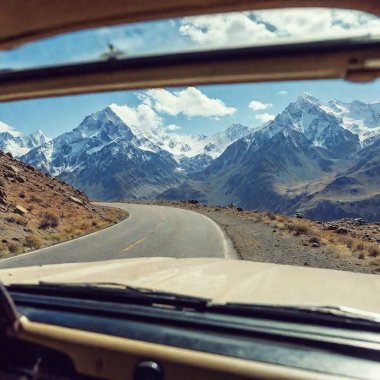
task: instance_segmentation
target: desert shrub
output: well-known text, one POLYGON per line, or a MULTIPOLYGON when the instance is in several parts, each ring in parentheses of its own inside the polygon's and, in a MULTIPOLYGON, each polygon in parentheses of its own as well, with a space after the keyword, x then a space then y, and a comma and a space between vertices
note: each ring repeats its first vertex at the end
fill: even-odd
POLYGON ((307 235, 311 232, 309 228, 306 224, 302 223, 286 223, 286 228, 290 231, 294 233, 294 235, 298 236, 304 234, 302 235, 307 235))
POLYGON ((368 252, 369 256, 374 257, 376 257, 380 255, 380 247, 376 245, 372 245, 368 247, 368 252))
POLYGON ((50 237, 51 240, 56 243, 61 241, 65 240, 65 237, 61 234, 55 233, 57 234, 52 234, 50 237))
POLYGON ((311 236, 308 241, 310 242, 308 243, 314 243, 321 244, 321 241, 319 237, 314 235, 315 236, 311 236))
POLYGON ((20 192, 19 194, 19 198, 24 199, 25 197, 25 193, 24 192, 20 192))
POLYGON ((365 247, 363 242, 361 241, 362 242, 358 242, 355 246, 354 250, 357 251, 363 251, 365 247))
POLYGON ((22 248, 20 244, 14 242, 10 242, 8 245, 8 248, 9 252, 14 253, 18 253, 22 252, 22 248))
POLYGON ((354 246, 354 239, 350 237, 348 237, 345 239, 345 243, 348 248, 352 249, 354 246))
POLYGON ((25 218, 21 216, 15 215, 12 215, 5 217, 5 220, 10 223, 15 223, 22 226, 27 226, 28 222, 29 221, 25 218))
POLYGON ((363 252, 360 252, 358 256, 358 259, 363 260, 364 260, 365 256, 363 252))
POLYGON ((46 213, 40 222, 39 227, 41 229, 45 229, 50 227, 54 228, 58 226, 59 225, 59 221, 58 217, 51 213, 46 213))
POLYGON ((30 201, 35 203, 39 203, 38 204, 42 203, 42 199, 33 194, 30 197, 30 201))
POLYGON ((32 235, 28 235, 25 239, 25 246, 31 248, 41 248, 43 245, 43 241, 41 237, 39 235, 35 234, 30 234, 32 235))
POLYGON ((94 220, 93 220, 91 224, 93 227, 97 227, 98 226, 98 222, 94 220))
POLYGON ((276 220, 276 215, 272 212, 268 211, 266 212, 265 212, 264 216, 268 218, 273 221, 274 220, 276 220))

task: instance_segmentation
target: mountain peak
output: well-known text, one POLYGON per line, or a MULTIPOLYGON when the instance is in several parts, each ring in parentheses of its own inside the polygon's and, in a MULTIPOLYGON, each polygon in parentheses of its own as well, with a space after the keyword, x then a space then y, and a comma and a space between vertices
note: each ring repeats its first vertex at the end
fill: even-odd
POLYGON ((321 103, 319 100, 309 93, 307 92, 305 92, 297 98, 297 102, 298 104, 302 104, 306 102, 308 103, 317 104, 315 105, 320 105, 321 103))
POLYGON ((4 133, 4 132, 8 133, 14 137, 18 137, 22 135, 22 133, 18 131, 13 127, 1 121, 0 122, 0 133, 4 133))

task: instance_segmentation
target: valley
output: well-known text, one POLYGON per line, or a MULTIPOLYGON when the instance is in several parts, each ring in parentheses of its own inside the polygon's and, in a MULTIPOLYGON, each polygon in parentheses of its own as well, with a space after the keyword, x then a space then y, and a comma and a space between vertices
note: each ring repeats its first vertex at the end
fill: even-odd
POLYGON ((78 127, 53 139, 37 134, 41 140, 34 145, 26 138, 22 139, 15 133, 0 133, 0 148, 12 153, 31 166, 60 179, 83 191, 93 200, 108 201, 152 199, 174 201, 194 198, 205 204, 226 205, 232 203, 243 208, 260 211, 268 210, 289 215, 301 213, 307 218, 325 221, 349 217, 362 217, 368 221, 380 221, 380 102, 364 103, 356 100, 348 104, 334 99, 324 103, 305 92, 292 102, 272 120, 255 129, 239 124, 233 124, 225 130, 209 135, 186 135, 160 128, 143 128, 130 124, 125 107, 113 104, 86 117, 78 127))

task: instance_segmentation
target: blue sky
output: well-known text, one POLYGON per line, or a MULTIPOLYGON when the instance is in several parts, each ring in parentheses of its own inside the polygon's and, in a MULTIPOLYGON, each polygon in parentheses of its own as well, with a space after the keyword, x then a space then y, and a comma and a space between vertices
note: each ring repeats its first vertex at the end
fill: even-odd
MULTIPOLYGON (((76 127, 86 115, 99 110, 112 103, 126 106, 125 111, 132 122, 139 123, 141 127, 161 127, 181 133, 208 134, 223 129, 236 122, 251 126, 258 126, 275 115, 305 91, 324 101, 335 99, 346 101, 359 100, 369 102, 380 100, 379 81, 367 84, 355 84, 337 80, 325 81, 280 82, 274 83, 207 86, 196 89, 188 88, 132 92, 117 92, 5 103, 0 104, 0 120, 27 134, 41 128, 51 138, 76 127)), ((380 34, 379 18, 359 12, 328 10, 297 10, 265 11, 205 16, 113 27, 68 34, 44 40, 10 51, 0 53, 0 68, 20 69, 30 67, 91 60, 96 59, 106 51, 107 43, 112 43, 127 56, 162 53, 189 50, 241 46, 242 40, 247 46, 289 40, 328 38, 347 35, 380 34)))

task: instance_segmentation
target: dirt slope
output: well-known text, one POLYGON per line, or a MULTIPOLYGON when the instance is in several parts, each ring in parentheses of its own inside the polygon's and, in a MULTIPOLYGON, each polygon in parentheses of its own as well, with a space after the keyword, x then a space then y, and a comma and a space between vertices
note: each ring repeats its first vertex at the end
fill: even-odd
POLYGON ((49 245, 78 236, 98 230, 125 218, 126 214, 120 210, 93 206, 85 194, 62 182, 36 170, 9 155, 0 151, 0 257, 7 257, 15 254, 49 245))

